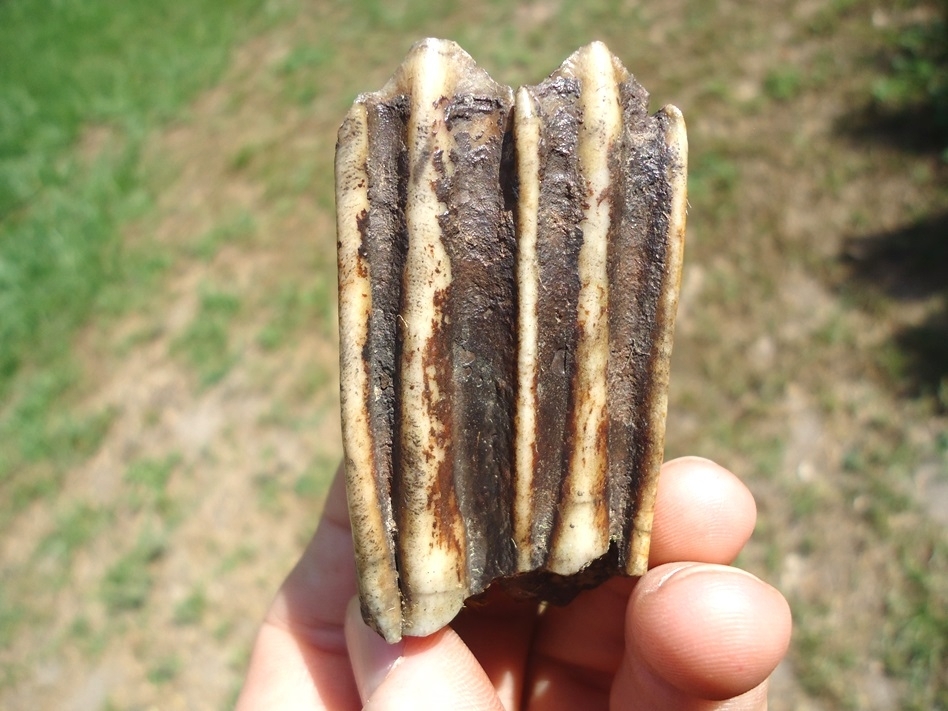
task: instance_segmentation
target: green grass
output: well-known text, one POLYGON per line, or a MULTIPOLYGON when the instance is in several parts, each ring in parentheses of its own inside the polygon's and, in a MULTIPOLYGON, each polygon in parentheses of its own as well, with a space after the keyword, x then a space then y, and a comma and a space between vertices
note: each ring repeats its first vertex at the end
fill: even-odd
POLYGON ((10 644, 16 632, 20 625, 24 620, 25 612, 20 604, 11 600, 8 591, 0 590, 0 647, 4 647, 10 644))
POLYGON ((803 78, 800 68, 795 66, 786 66, 773 69, 766 76, 764 82, 764 90, 771 99, 781 102, 787 102, 797 98, 803 87, 803 78))
POLYGON ((83 504, 75 504, 57 518, 55 529, 41 540, 37 548, 37 556, 52 557, 63 562, 67 566, 71 563, 76 553, 103 531, 112 519, 112 513, 109 509, 83 504))
POLYGON ((884 659, 888 673, 908 681, 910 692, 905 708, 919 711, 948 708, 948 668, 944 662, 948 657, 948 600, 944 597, 948 578, 944 573, 948 548, 943 537, 936 537, 933 547, 907 544, 900 552, 903 569, 906 573, 905 589, 900 594, 890 593, 888 600, 890 617, 899 621, 890 632, 890 642, 887 646, 884 659))
POLYGON ((257 337, 258 344, 266 350, 275 350, 284 346, 288 338, 298 330, 304 320, 305 296, 297 283, 288 283, 282 285, 272 300, 271 317, 257 337))
POLYGON ((194 589, 190 594, 175 607, 174 612, 174 622, 179 625, 194 625, 200 623, 206 612, 208 604, 206 596, 203 588, 199 586, 194 589))
POLYGON ((159 496, 165 493, 171 474, 179 459, 178 455, 172 454, 160 460, 150 459, 145 459, 134 462, 129 468, 125 476, 125 481, 135 487, 139 487, 150 492, 152 495, 159 496))
POLYGON ((0 490, 4 499, 0 506, 0 524, 38 498, 54 493, 65 468, 94 452, 109 429, 116 414, 110 407, 80 414, 61 406, 78 382, 78 372, 67 364, 61 363, 58 368, 41 369, 26 377, 21 377, 12 390, 12 404, 0 409, 0 490), (34 467, 27 476, 24 471, 30 466, 34 467))
POLYGON ((199 0, 187 3, 159 3, 135 0, 117 6, 104 0, 64 0, 53 5, 35 0, 10 0, 0 5, 0 314, 0 395, 8 389, 14 375, 27 365, 44 364, 57 355, 73 330, 85 321, 104 285, 113 278, 121 263, 120 224, 149 204, 148 184, 139 168, 141 142, 150 129, 176 115, 194 94, 214 80, 225 66, 232 45, 259 11, 251 0, 199 0), (77 143, 91 128, 103 128, 106 138, 101 154, 88 157, 77 143))
POLYGON ((147 670, 147 677, 149 681, 156 685, 162 685, 172 681, 178 676, 184 664, 181 658, 177 655, 171 655, 160 659, 147 670))
POLYGON ((269 313, 267 322, 257 335, 257 342, 264 350, 273 351, 286 346, 291 338, 299 334, 304 327, 316 326, 320 331, 325 332, 333 321, 329 313, 333 304, 333 299, 326 284, 330 279, 320 277, 327 270, 316 267, 318 275, 313 286, 304 287, 294 281, 282 284, 268 297, 266 306, 269 313))
POLYGON ((132 462, 123 478, 128 490, 127 504, 132 511, 147 509, 155 512, 168 523, 176 523, 181 506, 169 493, 168 487, 171 476, 181 459, 177 453, 172 453, 158 459, 143 459, 132 462))
POLYGON ((201 292, 197 315, 172 345, 172 353, 181 357, 197 374, 201 385, 205 387, 212 385, 222 379, 237 360, 237 353, 232 349, 229 329, 240 310, 241 304, 240 298, 234 293, 209 287, 205 287, 201 292))
POLYGON ((875 80, 872 89, 873 99, 882 111, 898 112, 908 108, 921 108, 925 114, 924 121, 931 124, 941 142, 942 158, 948 162, 948 0, 915 0, 911 5, 930 10, 932 15, 927 19, 897 26, 889 31, 889 49, 886 55, 887 71, 875 80))
POLYGON ((247 212, 240 212, 232 218, 217 225, 199 237, 190 245, 189 250, 192 256, 196 256, 207 262, 215 256, 222 246, 244 240, 253 235, 256 228, 255 222, 252 215, 247 212))
POLYGON ((37 0, 8 0, 0 4, 0 342, 0 497, 0 524, 33 500, 55 493, 63 468, 94 451, 116 413, 73 413, 69 405, 80 376, 69 350, 74 334, 98 309, 105 314, 136 306, 131 284, 152 286, 169 265, 168 259, 121 243, 121 227, 152 204, 152 186, 141 168, 141 149, 150 130, 179 115, 188 101, 220 75, 235 41, 246 35, 262 12, 252 0, 199 0, 187 3, 159 3, 137 0, 117 4, 101 0, 62 0, 54 4, 37 0), (24 468, 47 462, 26 476, 24 468))
POLYGON ((138 541, 132 550, 122 556, 108 569, 100 585, 100 596, 107 609, 111 612, 123 612, 139 609, 146 603, 153 584, 151 566, 162 557, 165 551, 166 543, 163 537, 148 534, 144 534, 138 541))
POLYGON ((740 170, 736 161, 723 150, 700 148, 693 151, 689 161, 688 190, 689 201, 695 210, 700 211, 702 217, 718 222, 724 218, 733 214, 736 207, 735 202, 740 182, 740 170))
POLYGON ((241 544, 223 557, 217 567, 216 573, 222 576, 251 563, 257 559, 259 551, 251 544, 241 544))
POLYGON ((327 492, 338 465, 337 461, 326 456, 322 455, 315 458, 296 480, 293 487, 294 493, 301 498, 320 498, 327 492))
POLYGON ((333 60, 336 51, 333 43, 325 40, 321 42, 307 42, 294 47, 277 69, 277 78, 282 89, 283 96, 291 102, 302 106, 306 105, 319 95, 323 89, 320 82, 321 70, 333 60))
POLYGON ((285 488, 285 483, 278 472, 261 472, 254 477, 253 481, 257 494, 257 504, 260 509, 274 515, 281 514, 284 510, 283 495, 285 488))
POLYGON ((95 657, 101 654, 107 644, 109 637, 107 624, 97 629, 86 615, 80 614, 72 621, 66 633, 66 643, 77 645, 84 655, 95 657))

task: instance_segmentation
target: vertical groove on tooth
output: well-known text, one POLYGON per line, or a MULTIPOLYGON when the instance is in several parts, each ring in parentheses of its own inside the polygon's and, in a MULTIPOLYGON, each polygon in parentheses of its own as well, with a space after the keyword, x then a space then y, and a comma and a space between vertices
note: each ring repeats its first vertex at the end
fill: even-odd
POLYGON ((513 571, 516 558, 512 526, 513 415, 516 363, 516 299, 514 264, 515 241, 510 189, 505 177, 511 173, 513 157, 509 139, 509 119, 512 91, 495 83, 467 57, 470 66, 458 67, 467 79, 448 99, 444 110, 450 138, 450 174, 436 187, 448 209, 442 217, 445 246, 453 266, 453 279, 445 316, 448 320, 446 355, 450 369, 452 428, 452 467, 460 518, 465 524, 468 595, 482 591, 493 580, 513 571))
POLYGON ((428 614, 443 615, 445 610, 457 609, 468 595, 464 552, 466 547, 463 524, 457 511, 449 448, 451 435, 450 363, 445 354, 446 307, 452 283, 452 265, 446 251, 439 217, 447 210, 434 189, 451 169, 449 138, 444 115, 445 98, 454 94, 455 67, 443 58, 440 43, 428 42, 416 46, 404 67, 410 108, 406 136, 408 163, 406 219, 408 239, 402 294, 401 414, 400 453, 402 460, 398 506, 400 531, 399 564, 406 595, 406 631, 418 633, 412 627, 428 614))
POLYGON ((658 472, 663 452, 668 364, 680 272, 685 211, 685 139, 680 114, 673 107, 649 118, 646 92, 600 42, 578 50, 541 85, 520 89, 515 117, 520 182, 519 233, 520 340, 517 427, 517 536, 520 572, 545 569, 554 575, 525 577, 518 583, 526 590, 571 587, 556 575, 578 575, 590 585, 616 569, 631 574, 644 574, 658 472), (535 218, 531 200, 534 180, 538 196, 535 218))
MULTIPOLYGON (((629 191, 638 191, 638 196, 629 194, 624 203, 628 207, 629 232, 640 235, 641 243, 637 245, 645 271, 639 291, 650 300, 639 305, 639 318, 643 325, 637 335, 638 351, 648 351, 638 374, 629 379, 638 386, 639 394, 635 409, 640 420, 629 436, 634 437, 635 467, 632 486, 625 489, 638 494, 625 518, 632 521, 619 559, 627 575, 642 575, 647 571, 648 551, 658 477, 664 454, 664 440, 671 353, 683 257, 686 211, 687 139, 681 111, 669 105, 649 119, 647 137, 643 143, 629 151, 633 159, 626 162, 640 171, 640 177, 626 186, 629 191)), ((622 374, 617 370, 614 382, 618 391, 622 374)), ((624 246, 617 241, 613 248, 617 253, 624 246)), ((617 476, 612 480, 617 486, 623 479, 617 476)), ((617 353, 613 361, 622 362, 621 354, 617 353)))
MULTIPOLYGON (((576 78, 558 72, 539 85, 521 89, 515 120, 518 136, 536 134, 536 160, 520 160, 519 171, 536 170, 533 174, 519 173, 518 182, 522 187, 536 185, 537 197, 535 225, 521 198, 520 228, 535 230, 535 287, 530 281, 533 276, 524 257, 523 246, 518 243, 520 306, 524 308, 523 296, 535 288, 535 323, 529 328, 536 334, 532 354, 521 349, 518 391, 533 399, 534 414, 518 421, 517 446, 533 467, 516 471, 517 492, 528 492, 528 502, 518 502, 522 509, 532 508, 529 521, 519 522, 519 531, 529 531, 526 550, 520 550, 521 568, 530 571, 547 568, 554 534, 560 523, 560 504, 573 450, 579 441, 569 435, 575 402, 574 384, 577 368, 577 312, 580 292, 579 261, 583 238, 579 225, 583 217, 582 200, 584 185, 578 154, 580 84, 576 78), (526 379, 532 358, 533 380, 526 379), (521 106, 531 107, 531 113, 521 114, 521 106)), ((516 146, 526 159, 532 146, 516 146)), ((521 323, 531 314, 521 313, 521 323)))
POLYGON ((611 536, 619 544, 618 567, 628 574, 639 575, 645 573, 655 493, 663 454, 669 360, 680 273, 685 212, 684 185, 686 147, 675 130, 669 133, 667 116, 647 114, 647 92, 631 77, 620 86, 624 128, 621 146, 615 151, 612 168, 616 214, 609 240, 608 269, 611 298, 610 311, 610 355, 608 372, 609 412, 609 464, 611 536))
MULTIPOLYGON (((374 541, 382 534, 395 552, 382 560, 388 576, 399 584, 401 616, 380 617, 376 605, 368 614, 386 638, 433 633, 452 618, 466 598, 514 570, 516 557, 512 528, 513 407, 516 349, 513 200, 511 185, 499 176, 510 173, 509 117, 513 92, 497 84, 454 43, 430 40, 417 44, 382 91, 360 96, 352 113, 368 116, 367 158, 363 157, 368 189, 359 207, 350 181, 338 181, 340 225, 354 218, 365 232, 359 247, 340 246, 340 259, 361 259, 367 267, 370 302, 341 323, 344 358, 363 360, 369 374, 361 377, 354 365, 343 372, 343 390, 367 390, 364 400, 374 462, 357 453, 346 463, 354 500, 370 466, 380 473, 372 480, 390 512, 383 527, 358 526, 355 534, 374 541)), ((344 126, 337 151, 342 164, 359 144, 344 126)), ((343 409, 347 430, 358 431, 359 410, 343 409)), ((341 284, 340 295, 348 315, 356 296, 341 284)), ((360 573, 365 578, 372 561, 359 559, 360 573)), ((346 446, 355 452, 364 444, 350 436, 346 446)))
POLYGON ((375 619, 387 638, 401 636, 401 603, 394 556, 394 526, 391 495, 391 459, 385 454, 391 450, 392 424, 380 421, 373 406, 379 399, 377 384, 384 376, 376 359, 366 359, 363 354, 370 349, 372 312, 378 305, 373 303, 373 281, 380 277, 372 271, 366 248, 370 204, 368 167, 369 147, 367 111, 363 104, 355 103, 340 129, 336 160, 338 265, 339 281, 340 360, 341 404, 349 506, 360 585, 360 592, 364 613, 375 619))
POLYGON ((516 147, 519 194, 517 209, 517 244, 518 322, 518 383, 515 422, 515 468, 514 531, 518 554, 518 571, 526 572, 535 568, 539 562, 534 555, 533 527, 535 508, 535 470, 537 463, 537 376, 539 301, 539 269, 537 251, 540 186, 540 147, 541 125, 534 99, 526 88, 521 88, 516 94, 514 129, 516 147))
POLYGON ((607 457, 606 370, 609 343, 607 311, 609 301, 606 259, 612 201, 609 159, 621 129, 621 116, 612 56, 602 43, 593 43, 576 53, 562 72, 567 76, 574 76, 581 83, 579 100, 581 115, 578 136, 578 154, 583 183, 583 216, 579 225, 582 235, 578 264, 580 286, 577 305, 576 372, 571 386, 573 394, 570 434, 574 441, 562 493, 561 508, 548 565, 551 571, 564 575, 576 573, 609 549, 609 521, 606 485, 607 457))

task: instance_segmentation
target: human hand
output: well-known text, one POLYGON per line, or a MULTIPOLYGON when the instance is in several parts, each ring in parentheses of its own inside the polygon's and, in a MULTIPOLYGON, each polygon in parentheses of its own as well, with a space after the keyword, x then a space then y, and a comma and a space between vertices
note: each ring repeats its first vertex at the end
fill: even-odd
POLYGON ((648 573, 639 580, 616 578, 579 596, 567 607, 548 606, 541 613, 536 603, 515 602, 495 593, 483 607, 465 609, 451 625, 425 638, 408 638, 389 646, 362 622, 358 609, 354 561, 342 476, 336 476, 316 535, 281 588, 259 632, 237 708, 342 711, 362 708, 378 711, 445 709, 475 711, 529 711, 654 709, 751 711, 766 708, 767 678, 788 649, 791 625, 789 607, 780 593, 748 573, 727 566, 746 543, 755 525, 756 509, 751 493, 733 474, 706 459, 684 458, 664 464, 659 482, 648 573))

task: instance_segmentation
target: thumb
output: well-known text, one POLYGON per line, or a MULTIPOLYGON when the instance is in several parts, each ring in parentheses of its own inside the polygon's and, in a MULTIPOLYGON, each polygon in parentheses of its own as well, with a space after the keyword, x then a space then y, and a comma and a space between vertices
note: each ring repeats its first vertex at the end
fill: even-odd
POLYGON ((636 708, 748 711, 767 708, 766 681, 785 653, 792 633, 789 605, 779 592, 745 571, 720 565, 680 563, 662 565, 648 572, 637 584, 627 608, 626 631, 628 643, 625 658, 613 686, 613 708, 629 708, 634 701, 636 708))
POLYGON ((449 626, 427 637, 406 637, 396 644, 389 645, 362 621, 358 601, 355 597, 348 605, 345 622, 345 635, 354 676, 366 711, 416 711, 451 709, 462 711, 504 711, 488 677, 473 655, 457 634, 449 626))

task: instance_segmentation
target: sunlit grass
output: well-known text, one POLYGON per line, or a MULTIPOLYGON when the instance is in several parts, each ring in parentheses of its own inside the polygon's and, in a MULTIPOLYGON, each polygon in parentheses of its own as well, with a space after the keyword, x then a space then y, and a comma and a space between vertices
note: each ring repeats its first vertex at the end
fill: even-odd
POLYGON ((224 377, 235 362, 238 356, 231 345, 229 327, 237 316, 241 306, 240 298, 236 294, 226 291, 206 287, 201 294, 197 313, 187 328, 172 344, 172 353, 182 357, 197 374, 201 385, 205 387, 212 385, 224 377))
POLYGON ((72 329, 84 321, 102 289, 118 269, 122 251, 117 230, 124 220, 146 208, 150 201, 147 179, 140 172, 139 152, 142 140, 150 129, 175 115, 197 91, 216 78, 226 65, 229 49, 258 11, 252 1, 201 0, 188 3, 123 2, 120 7, 102 0, 68 0, 54 5, 28 0, 11 0, 0 5, 0 265, 0 313, 0 394, 7 390, 12 377, 27 365, 43 364, 59 354, 72 329))
POLYGON ((163 536, 147 531, 139 539, 131 550, 120 557, 107 571, 100 584, 100 598, 110 612, 124 612, 136 610, 144 606, 152 589, 154 577, 151 568, 165 552, 167 543, 163 536))
POLYGON ((170 264, 163 256, 129 251, 119 238, 122 225, 152 205, 151 186, 141 167, 141 145, 150 130, 179 114, 186 102, 224 70, 232 43, 246 35, 261 10, 251 1, 200 0, 190 3, 123 2, 119 5, 101 0, 67 0, 54 4, 32 0, 11 0, 0 5, 0 359, 0 522, 36 498, 54 493, 63 467, 95 450, 114 413, 76 415, 69 411, 69 397, 80 380, 69 346, 76 331, 94 312, 113 313, 136 303, 131 295, 154 281, 170 264), (24 467, 40 460, 49 464, 24 476, 24 467))

